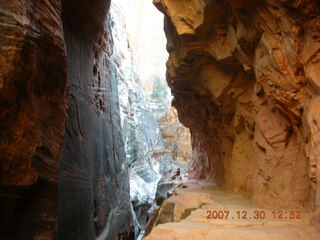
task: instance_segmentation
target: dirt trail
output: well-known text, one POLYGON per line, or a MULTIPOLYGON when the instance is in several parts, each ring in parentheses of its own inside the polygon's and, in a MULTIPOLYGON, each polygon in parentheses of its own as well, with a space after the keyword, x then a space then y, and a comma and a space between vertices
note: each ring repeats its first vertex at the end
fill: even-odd
POLYGON ((184 188, 179 188, 176 194, 165 201, 160 210, 156 221, 157 225, 152 231, 144 240, 219 240, 320 240, 320 234, 311 223, 312 214, 306 211, 302 211, 295 209, 267 209, 255 206, 249 200, 245 199, 238 195, 221 190, 212 184, 200 183, 187 183, 184 188))

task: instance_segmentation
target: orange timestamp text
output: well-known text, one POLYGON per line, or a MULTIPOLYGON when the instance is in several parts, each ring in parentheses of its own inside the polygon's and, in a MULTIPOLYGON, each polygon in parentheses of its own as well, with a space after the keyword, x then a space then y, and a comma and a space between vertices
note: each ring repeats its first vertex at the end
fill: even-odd
POLYGON ((206 212, 206 218, 209 219, 237 219, 248 220, 252 219, 255 220, 272 219, 276 220, 297 219, 301 219, 301 211, 293 210, 276 210, 272 211, 258 210, 254 210, 250 211, 246 210, 237 210, 233 211, 225 210, 209 210, 207 211, 206 212))

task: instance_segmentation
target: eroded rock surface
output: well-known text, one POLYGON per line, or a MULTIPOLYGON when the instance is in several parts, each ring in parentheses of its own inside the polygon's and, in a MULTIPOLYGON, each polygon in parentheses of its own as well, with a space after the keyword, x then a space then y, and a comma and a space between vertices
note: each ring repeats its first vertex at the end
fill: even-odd
POLYGON ((193 147, 193 158, 189 176, 196 179, 213 179, 233 190, 252 197, 256 203, 267 206, 290 207, 304 206, 319 207, 320 185, 319 167, 320 162, 319 147, 319 101, 319 61, 320 41, 319 30, 320 22, 318 1, 309 0, 297 1, 283 1, 263 0, 259 1, 185 0, 180 1, 168 0, 154 0, 155 5, 165 14, 165 29, 168 41, 167 48, 170 55, 167 65, 167 80, 174 96, 173 102, 179 113, 179 118, 186 127, 190 128, 193 147))
POLYGON ((0 120, 0 178, 1 190, 0 194, 1 202, 0 219, 1 217, 0 238, 6 239, 16 237, 21 239, 25 236, 40 236, 48 238, 52 238, 55 226, 58 194, 58 162, 64 132, 65 112, 66 70, 67 61, 61 16, 61 6, 60 1, 0 1, 0 8, 1 13, 0 20, 0 120))
POLYGON ((62 25, 59 15, 61 10, 60 4, 46 1, 42 3, 23 3, 19 1, 1 1, 1 8, 4 13, 1 17, 1 42, 1 77, 0 81, 1 121, 1 137, 0 141, 1 161, 1 183, 7 185, 32 185, 40 178, 50 181, 57 181, 57 164, 55 160, 58 156, 63 135, 65 116, 65 98, 66 56, 62 25), (32 13, 36 17, 31 17, 32 13))
POLYGON ((190 182, 182 184, 183 188, 177 188, 173 196, 165 201, 150 223, 155 227, 150 234, 147 230, 145 240, 167 240, 186 239, 190 240, 203 239, 214 240, 218 239, 225 240, 233 239, 246 240, 256 239, 267 240, 284 240, 288 239, 299 240, 314 240, 320 238, 320 234, 315 227, 311 223, 312 215, 309 211, 305 211, 289 209, 282 209, 283 213, 280 220, 278 213, 274 215, 273 211, 278 211, 278 209, 267 209, 254 205, 247 199, 245 199, 238 194, 227 192, 212 184, 205 182, 190 182))
POLYGON ((192 152, 190 133, 189 129, 185 128, 179 121, 176 109, 172 107, 167 112, 165 116, 158 120, 158 121, 163 139, 165 148, 168 152, 168 153, 174 161, 181 162, 188 162, 191 160, 192 152))
MULTIPOLYGON (((127 10, 127 1, 112 2, 110 11, 113 23, 112 32, 115 41, 114 52, 112 58, 117 65, 117 74, 122 133, 126 155, 126 164, 129 169, 130 191, 130 196, 134 211, 142 229, 146 223, 147 213, 153 202, 155 197, 158 182, 161 178, 162 174, 171 168, 171 158, 165 151, 162 136, 152 108, 146 96, 147 95, 142 83, 142 77, 137 68, 137 60, 138 54, 134 42, 128 32, 128 21, 138 21, 142 16, 135 16, 137 9, 132 6, 132 12, 124 14, 127 10)), ((136 7, 140 5, 143 1, 131 3, 136 7)))
MULTIPOLYGON (((131 233, 132 217, 129 190, 129 180, 123 141, 121 131, 119 103, 117 83, 117 64, 112 60, 113 50, 113 39, 111 35, 112 22, 110 16, 106 14, 108 7, 107 1, 98 2, 92 11, 99 7, 98 15, 91 12, 86 15, 82 15, 75 19, 69 18, 78 5, 76 1, 70 6, 70 2, 65 4, 64 21, 64 28, 68 60, 68 118, 60 162, 60 194, 58 216, 57 238, 62 239, 70 238, 81 239, 127 239, 131 233), (100 28, 94 31, 96 26, 90 27, 95 23, 99 24, 100 28)), ((90 3, 86 3, 87 7, 92 7, 90 3)))
POLYGON ((111 21, 108 12, 110 1, 97 0, 93 1, 27 1, 0 1, 0 31, 1 54, 0 63, 0 124, 1 216, 0 239, 132 239, 132 214, 130 205, 129 178, 125 158, 124 146, 121 134, 119 105, 117 83, 117 64, 112 60, 113 50, 113 39, 111 35, 111 21))

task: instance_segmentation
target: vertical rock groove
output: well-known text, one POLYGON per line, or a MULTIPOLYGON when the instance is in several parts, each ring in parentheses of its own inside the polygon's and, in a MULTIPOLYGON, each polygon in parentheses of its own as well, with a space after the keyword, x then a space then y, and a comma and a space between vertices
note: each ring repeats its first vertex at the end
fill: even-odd
POLYGON ((132 220, 129 190, 129 183, 124 148, 121 136, 116 70, 117 66, 111 59, 113 44, 111 33, 111 22, 108 13, 110 1, 99 0, 93 1, 30 1, 15 0, 11 1, 0 1, 1 42, 0 75, 0 143, 1 219, 0 238, 7 239, 126 239, 132 238, 132 220))
POLYGON ((131 218, 129 188, 129 180, 125 160, 124 146, 121 137, 118 95, 116 72, 116 66, 111 59, 113 44, 111 34, 111 22, 107 12, 110 1, 98 1, 95 5, 82 1, 68 1, 62 3, 63 9, 64 30, 68 61, 67 75, 68 97, 68 119, 66 125, 66 131, 60 161, 60 193, 58 213, 57 239, 94 239, 99 236, 103 239, 117 239, 120 235, 124 239, 129 237, 131 230, 131 218), (75 11, 80 14, 73 15, 75 11))

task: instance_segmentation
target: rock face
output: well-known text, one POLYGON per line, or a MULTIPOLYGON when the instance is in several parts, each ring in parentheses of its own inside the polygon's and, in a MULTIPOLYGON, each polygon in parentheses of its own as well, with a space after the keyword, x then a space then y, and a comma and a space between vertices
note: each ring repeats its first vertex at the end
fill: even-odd
POLYGON ((310 224, 310 220, 312 216, 309 211, 293 211, 289 209, 283 211, 284 215, 280 218, 276 217, 271 209, 266 209, 253 205, 248 199, 244 199, 238 194, 227 192, 212 184, 201 182, 190 182, 183 184, 184 188, 177 188, 173 196, 166 200, 163 204, 155 217, 154 222, 155 227, 150 234, 146 231, 145 240, 171 240, 182 239, 195 240, 199 239, 216 240, 232 240, 230 239, 245 240, 255 239, 260 240, 284 240, 288 239, 297 240, 314 240, 320 238, 320 234, 315 227, 310 224), (246 213, 246 217, 238 213, 242 212, 246 213))
POLYGON ((132 216, 130 204, 129 181, 121 132, 117 80, 117 66, 112 58, 113 50, 113 40, 111 34, 111 22, 108 13, 110 1, 96 0, 92 2, 71 0, 64 1, 28 1, 13 0, 0 2, 1 15, 0 20, 1 24, 0 95, 0 122, 1 203, 1 218, 0 239, 131 239, 132 216))
POLYGON ((146 212, 151 205, 155 195, 157 184, 161 176, 161 172, 163 166, 171 166, 169 156, 165 153, 163 142, 157 121, 146 100, 140 77, 136 69, 136 63, 134 56, 136 52, 132 49, 126 26, 126 18, 123 14, 122 4, 114 2, 111 5, 111 12, 113 24, 112 32, 114 36, 115 46, 113 59, 117 65, 117 76, 118 82, 122 132, 125 148, 127 163, 129 167, 130 187, 130 194, 132 203, 138 219, 141 225, 145 225, 146 212))
POLYGON ((65 116, 65 109, 64 105, 65 99, 66 56, 62 25, 59 15, 61 10, 60 4, 50 2, 31 4, 18 1, 2 2, 1 3, 1 10, 6 13, 1 16, 1 31, 1 77, 0 81, 1 121, 0 149, 1 153, 1 183, 5 185, 19 185, 23 186, 35 184, 39 178, 52 182, 57 180, 57 160, 63 135, 65 116), (34 18, 29 15, 34 14, 34 18), (44 156, 46 159, 44 164, 44 156))
POLYGON ((165 116, 158 120, 158 121, 163 138, 165 148, 168 152, 171 157, 174 161, 185 162, 189 162, 191 159, 192 150, 191 143, 190 133, 189 129, 185 128, 179 121, 178 116, 176 109, 172 107, 166 114, 165 116))
POLYGON ((131 214, 128 175, 123 140, 122 142, 117 81, 117 64, 111 59, 113 52, 113 40, 111 36, 111 23, 110 16, 106 16, 106 12, 99 12, 108 10, 107 1, 98 2, 92 11, 99 9, 98 13, 92 12, 87 16, 82 15, 75 19, 68 18, 77 7, 78 2, 74 1, 73 5, 66 4, 64 15, 65 20, 64 27, 68 60, 68 118, 60 162, 60 194, 58 214, 58 229, 57 233, 58 239, 74 238, 79 239, 83 238, 90 239, 127 239, 131 231, 131 214), (94 23, 102 26, 95 32, 91 28, 94 23))
POLYGON ((0 1, 1 12, 0 41, 1 47, 0 72, 0 156, 1 206, 0 215, 1 221, 0 238, 9 239, 39 236, 46 238, 52 238, 55 226, 58 192, 58 161, 64 132, 65 112, 66 69, 67 61, 61 16, 61 8, 60 1, 0 1))
MULTIPOLYGON (((157 95, 156 86, 153 86, 153 91, 143 86, 147 82, 152 86, 152 78, 147 78, 139 68, 142 63, 140 62, 144 57, 148 59, 153 58, 155 53, 147 51, 141 51, 140 47, 144 48, 147 46, 137 46, 138 43, 142 44, 150 41, 150 36, 146 39, 145 33, 142 33, 140 28, 136 28, 137 32, 134 36, 130 35, 129 25, 141 21, 140 6, 148 5, 145 0, 130 2, 130 13, 124 14, 128 9, 127 1, 112 2, 110 11, 112 16, 113 26, 112 32, 115 37, 115 51, 113 57, 114 60, 119 67, 117 69, 122 131, 125 144, 127 162, 129 166, 130 186, 130 194, 133 207, 142 229, 147 222, 147 212, 150 212, 150 208, 155 202, 156 195, 159 191, 159 187, 164 179, 169 179, 174 173, 173 168, 183 166, 186 172, 186 162, 191 156, 191 150, 190 135, 187 129, 182 126, 178 120, 176 111, 165 104, 161 94, 157 95), (182 162, 177 167, 176 162, 182 162), (165 114, 159 121, 156 120, 165 114), (169 130, 165 134, 164 129, 169 130)), ((154 73, 158 78, 162 77, 161 73, 154 71, 154 73)), ((165 83, 160 90, 168 90, 165 83)), ((148 65, 155 66, 154 59, 148 65)), ((159 192, 165 193, 167 199, 167 191, 165 189, 159 192)), ((150 29, 145 27, 141 26, 142 29, 150 29)), ((143 59, 144 64, 147 60, 143 59)), ((153 7, 152 3, 148 3, 153 7)))
POLYGON ((179 118, 185 126, 191 129, 192 144, 194 149, 190 177, 198 179, 211 179, 233 190, 251 196, 257 203, 276 207, 319 206, 320 202, 319 145, 320 141, 319 134, 319 66, 320 37, 319 33, 320 19, 318 2, 310 0, 294 1, 276 1, 270 0, 260 1, 184 0, 180 1, 168 0, 154 0, 155 5, 165 14, 165 29, 168 40, 167 49, 170 55, 167 65, 167 79, 174 96, 173 102, 179 113, 179 118))

